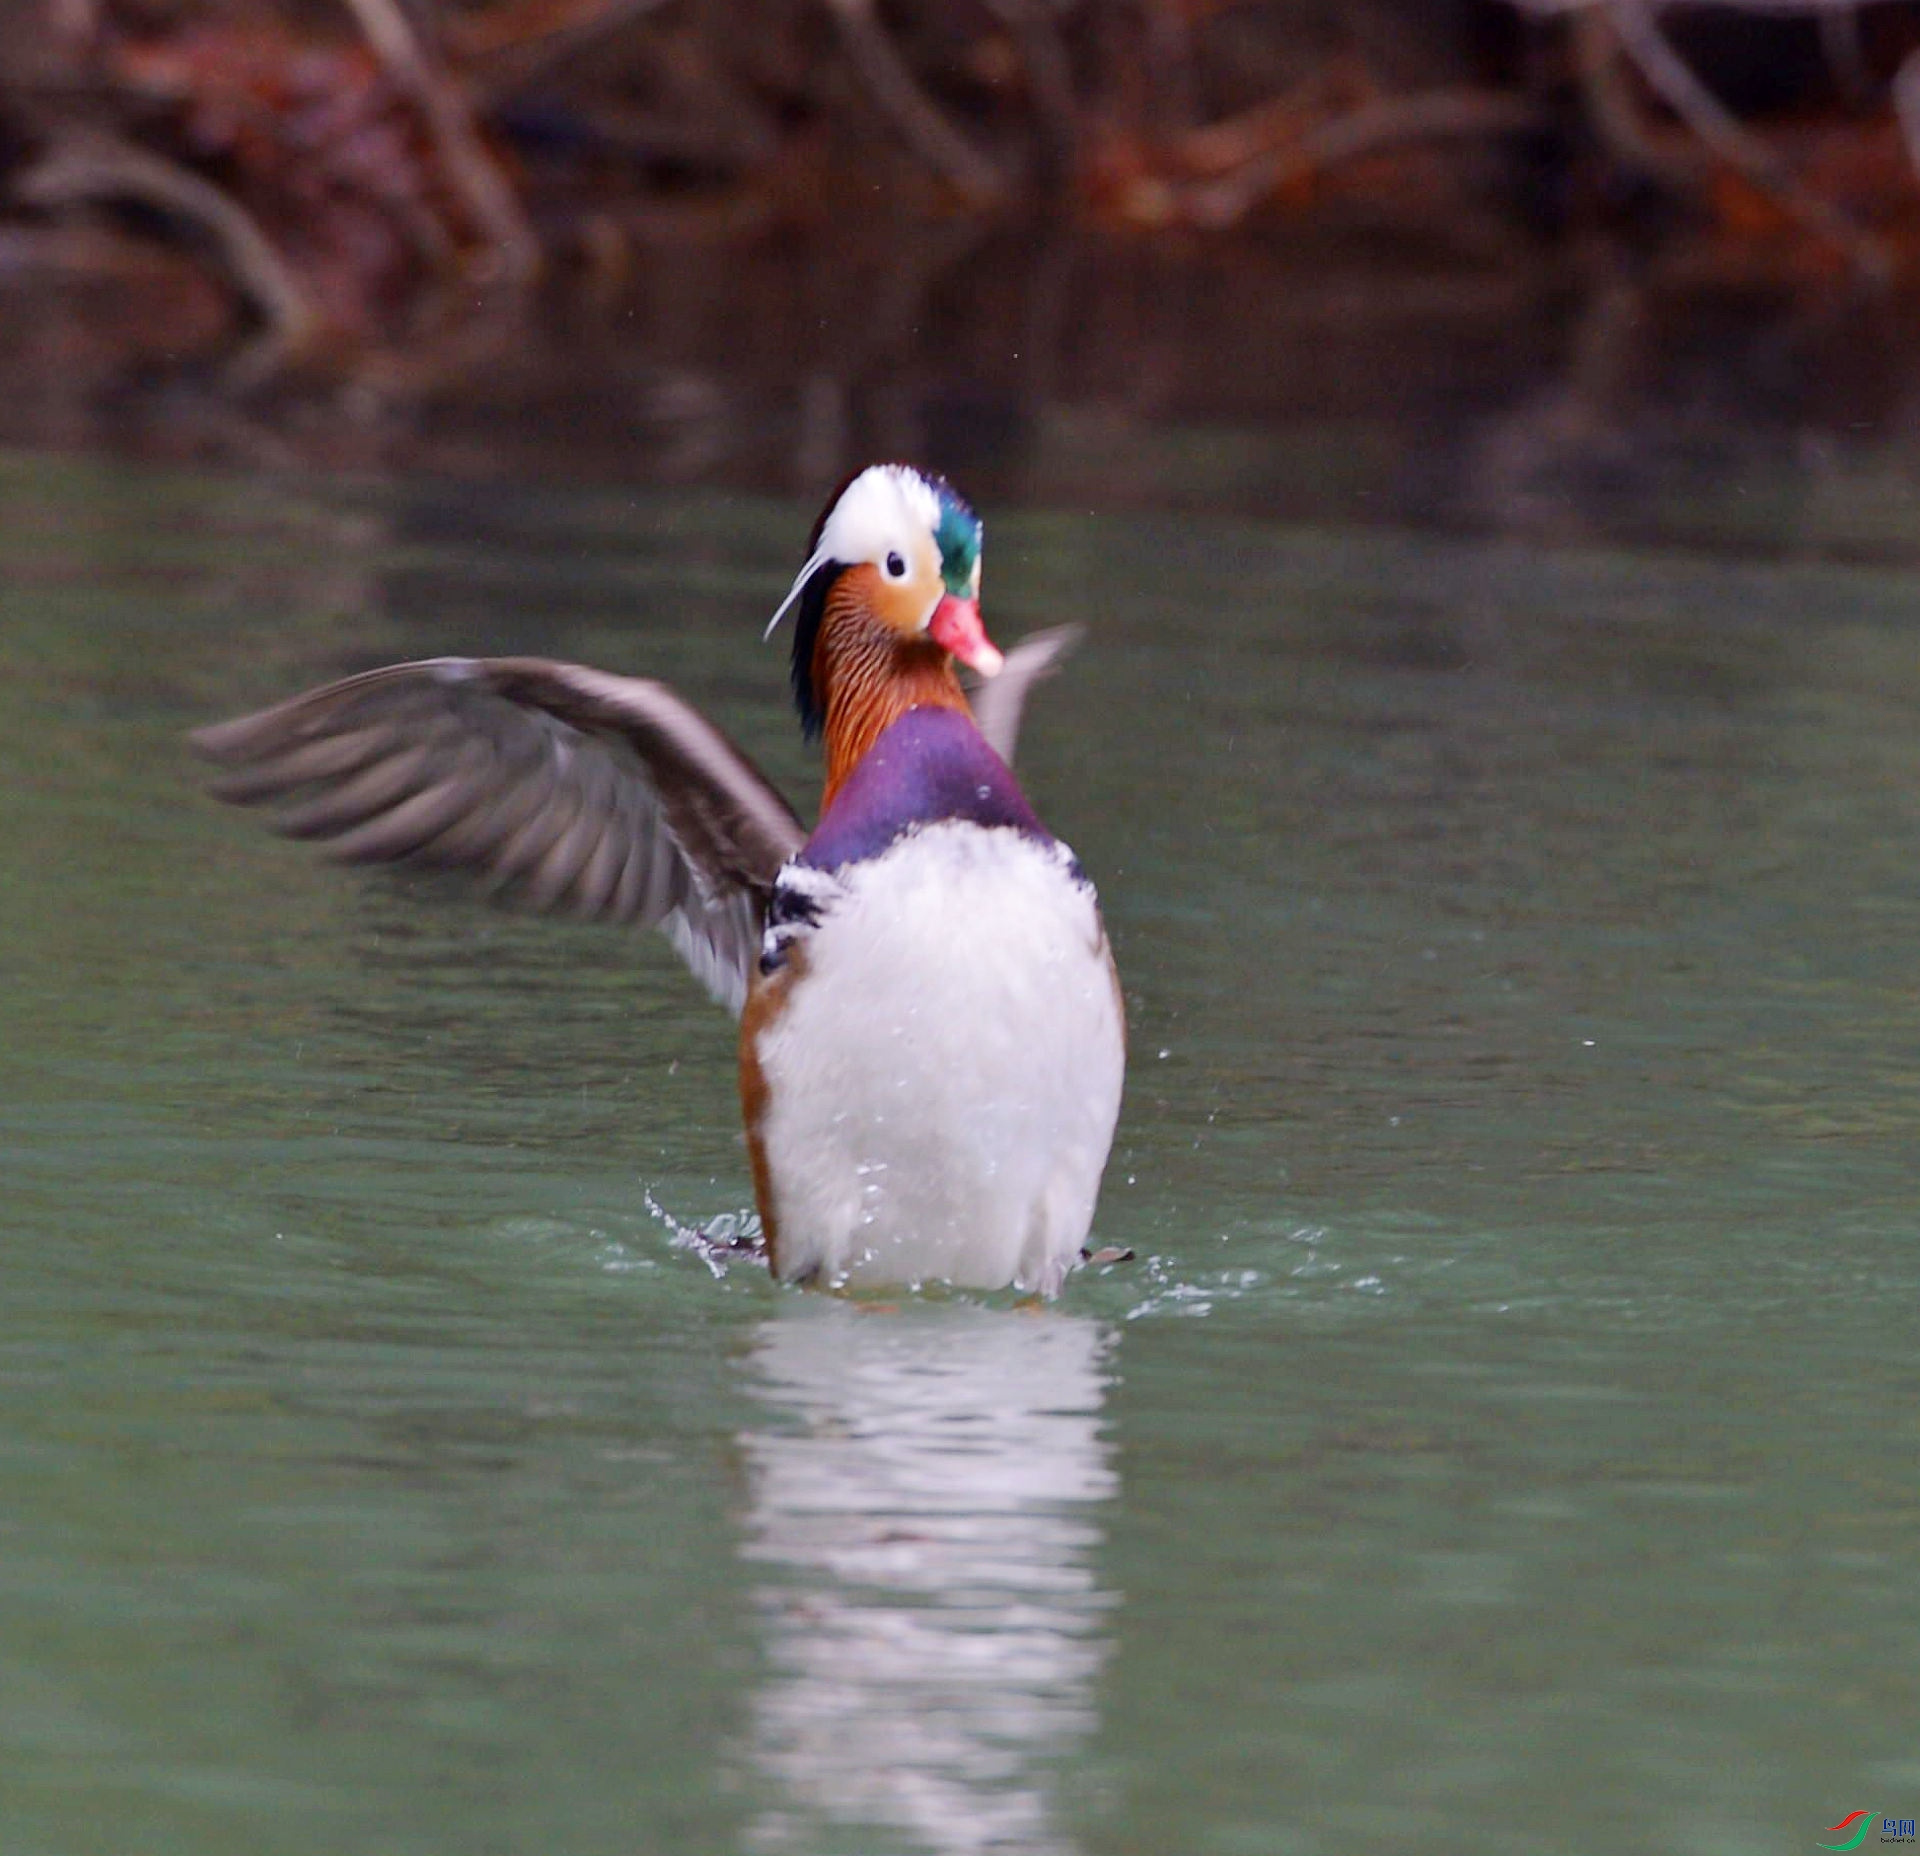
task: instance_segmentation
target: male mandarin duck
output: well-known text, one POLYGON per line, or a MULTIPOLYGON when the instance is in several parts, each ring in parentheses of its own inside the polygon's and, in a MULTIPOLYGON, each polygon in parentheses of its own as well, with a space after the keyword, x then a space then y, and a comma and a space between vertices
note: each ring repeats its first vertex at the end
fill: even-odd
POLYGON ((214 790, 241 805, 298 799, 277 821, 286 835, 327 840, 336 859, 472 868, 539 908, 663 928, 696 975, 740 1017, 740 1091, 754 1186, 772 1271, 787 1282, 866 1286, 927 1281, 1054 1294, 1082 1252, 1117 1117, 1125 1060, 1119 985, 1093 887, 1070 851, 1041 824, 1009 768, 1025 695, 1068 641, 1065 631, 1037 634, 1004 659, 986 637, 979 612, 981 522, 951 484, 904 465, 877 465, 852 478, 816 523, 805 562, 767 631, 793 610, 792 685, 805 734, 824 738, 827 779, 812 834, 742 752, 667 686, 552 660, 444 658, 378 668, 195 734, 195 748, 230 771, 214 790), (969 706, 955 660, 987 679, 969 706))

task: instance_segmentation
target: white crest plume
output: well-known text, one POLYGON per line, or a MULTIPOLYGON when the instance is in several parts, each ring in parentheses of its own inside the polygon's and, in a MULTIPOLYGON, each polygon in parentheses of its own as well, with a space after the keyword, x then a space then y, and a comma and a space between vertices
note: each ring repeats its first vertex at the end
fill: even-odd
POLYGON ((819 542, 769 622, 763 637, 770 637, 817 569, 833 561, 849 566, 881 559, 892 549, 912 559, 917 538, 934 534, 941 516, 937 494, 921 473, 907 465, 874 465, 858 474, 846 487, 823 522, 819 542))

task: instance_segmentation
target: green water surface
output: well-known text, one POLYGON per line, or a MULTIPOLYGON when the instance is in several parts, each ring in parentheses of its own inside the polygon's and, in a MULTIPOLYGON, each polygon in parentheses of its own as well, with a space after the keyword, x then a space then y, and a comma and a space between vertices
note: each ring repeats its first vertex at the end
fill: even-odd
POLYGON ((985 609, 1000 640, 1070 617, 1093 636, 1031 711, 1022 766, 1035 800, 1101 884, 1132 1018, 1130 1088, 1095 1238, 1138 1252, 1037 1311, 996 1296, 851 1303, 708 1269, 647 1206, 694 1224, 747 1207, 728 1024, 654 940, 511 918, 415 880, 341 873, 201 797, 182 731, 372 661, 457 650, 547 652, 672 679, 802 796, 814 777, 758 626, 784 589, 812 511, 739 497, 214 479, 17 456, 0 464, 0 1838, 6 1856, 598 1856, 599 1852, 1253 1856, 1359 1850, 1799 1852, 1853 1808, 1913 1815, 1920 1777, 1920 579, 1901 571, 1014 509, 989 511, 985 609))

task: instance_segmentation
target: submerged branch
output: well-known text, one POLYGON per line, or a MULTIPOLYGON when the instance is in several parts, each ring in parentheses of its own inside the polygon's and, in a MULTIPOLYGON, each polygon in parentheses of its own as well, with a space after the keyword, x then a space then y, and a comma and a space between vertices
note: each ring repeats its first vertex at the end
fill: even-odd
POLYGON ((508 280, 529 282, 540 270, 539 242, 518 199, 485 146, 464 96, 422 45, 396 0, 346 0, 376 56, 394 79, 421 106, 451 181, 496 253, 508 280))
POLYGON ((996 166, 954 126, 916 81, 878 17, 871 0, 828 0, 829 8, 857 72, 873 100, 915 152, 946 179, 969 204, 980 208, 997 203, 1006 193, 1005 181, 996 166))
POLYGON ((468 18, 460 25, 458 43, 470 73, 489 99, 511 95, 549 81, 574 62, 599 49, 638 20, 661 9, 668 0, 580 0, 557 11, 543 0, 535 12, 522 19, 527 9, 517 5, 495 9, 503 18, 488 13, 468 18))
POLYGON ((1622 47, 1647 83, 1706 146, 1738 169, 1793 218, 1843 251, 1866 276, 1884 279, 1890 267, 1877 242, 1862 232, 1847 216, 1802 185, 1773 150, 1747 130, 1695 74, 1660 31, 1647 0, 1608 0, 1607 17, 1622 47))
POLYGON ((203 235, 232 284, 284 355, 305 347, 316 333, 320 322, 302 284, 249 212, 212 182, 186 168, 115 137, 92 131, 74 131, 58 140, 16 183, 17 196, 38 208, 58 208, 76 204, 130 202, 187 225, 203 235))
POLYGON ((1233 224, 1266 197, 1327 169, 1400 143, 1438 138, 1494 136, 1532 132, 1543 126, 1541 111, 1523 98, 1491 91, 1437 91, 1371 103, 1309 131, 1289 147, 1268 149, 1223 178, 1190 189, 1186 199, 1194 222, 1216 228, 1233 224))

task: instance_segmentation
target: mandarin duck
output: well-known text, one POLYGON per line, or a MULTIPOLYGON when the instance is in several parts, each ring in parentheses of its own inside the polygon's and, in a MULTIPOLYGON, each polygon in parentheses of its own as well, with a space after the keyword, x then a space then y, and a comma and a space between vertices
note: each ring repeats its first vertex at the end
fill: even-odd
POLYGON ((877 465, 853 477, 816 522, 805 561, 767 631, 793 613, 792 687, 805 735, 825 740, 825 789, 812 833, 741 750, 667 686, 549 659, 442 658, 375 668, 192 735, 194 748, 226 770, 215 793, 240 805, 287 803, 275 822, 284 835, 323 840, 336 860, 468 868, 537 908, 661 928, 712 995, 739 1015, 740 1093, 754 1189, 772 1273, 786 1282, 860 1286, 940 1282, 1054 1294, 1082 1253, 1119 1110, 1126 1038, 1117 976, 1092 885, 1070 850, 1043 826, 1009 768, 1026 694, 1070 640, 1066 628, 1027 639, 1003 660, 980 620, 981 522, 945 479, 902 465, 877 465), (985 679, 970 703, 955 674, 956 660, 985 679))

